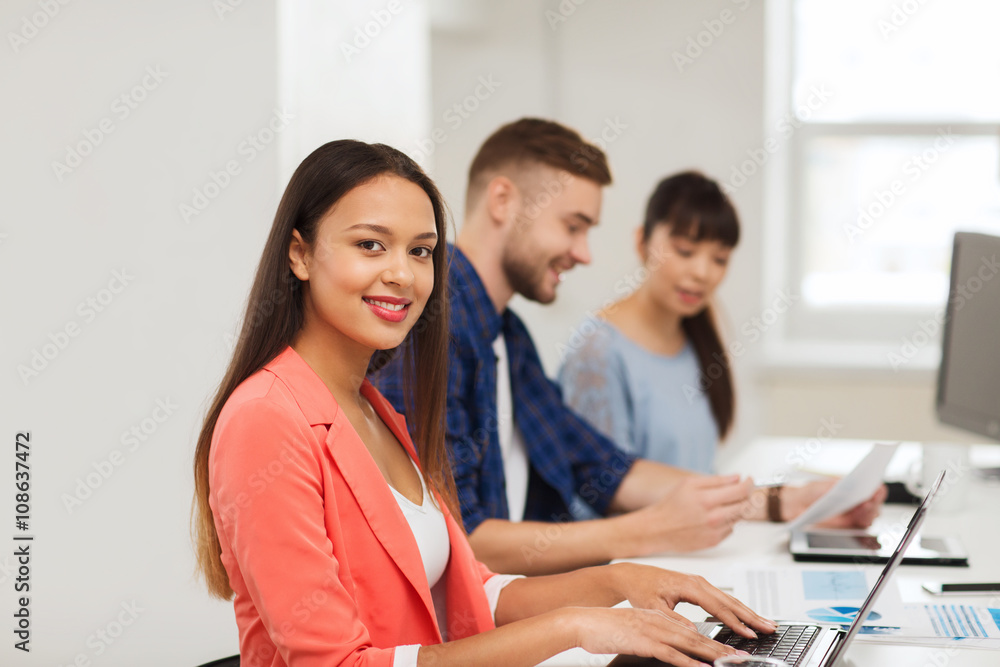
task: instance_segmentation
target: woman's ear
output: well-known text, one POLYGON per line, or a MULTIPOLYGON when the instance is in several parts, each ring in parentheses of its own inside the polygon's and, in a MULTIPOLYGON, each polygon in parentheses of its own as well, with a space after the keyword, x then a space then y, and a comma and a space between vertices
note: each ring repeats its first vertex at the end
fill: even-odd
POLYGON ((293 230, 291 239, 289 245, 289 265, 294 275, 302 281, 308 281, 309 275, 306 260, 308 253, 308 248, 301 236, 298 230, 293 230))
POLYGON ((638 256, 642 264, 645 265, 648 253, 647 243, 643 236, 644 229, 643 226, 638 226, 635 231, 635 248, 638 256))

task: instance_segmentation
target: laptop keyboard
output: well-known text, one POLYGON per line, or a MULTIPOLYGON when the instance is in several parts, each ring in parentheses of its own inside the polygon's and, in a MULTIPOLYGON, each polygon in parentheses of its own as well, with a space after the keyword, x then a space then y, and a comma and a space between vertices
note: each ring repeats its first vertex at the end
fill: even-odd
POLYGON ((804 625, 780 625, 774 633, 769 635, 760 634, 757 640, 748 638, 736 634, 728 628, 724 628, 714 637, 715 641, 725 644, 754 655, 774 657, 785 661, 792 667, 797 666, 819 633, 820 628, 816 626, 804 625))

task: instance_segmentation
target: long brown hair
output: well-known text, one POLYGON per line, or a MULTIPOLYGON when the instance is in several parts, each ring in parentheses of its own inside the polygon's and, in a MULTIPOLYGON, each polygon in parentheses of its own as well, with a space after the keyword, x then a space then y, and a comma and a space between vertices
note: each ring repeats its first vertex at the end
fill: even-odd
MULTIPOLYGON (((281 200, 252 285, 241 330, 232 359, 208 411, 198 439, 194 463, 195 491, 193 519, 198 566, 212 595, 228 600, 233 592, 221 559, 221 546, 209 502, 210 482, 209 457, 212 435, 223 406, 236 388, 290 345, 305 320, 301 285, 290 269, 288 251, 293 230, 298 230, 305 243, 313 244, 320 220, 349 191, 382 175, 400 176, 422 188, 432 203, 439 242, 433 251, 434 285, 425 309, 400 348, 404 348, 407 387, 416 387, 416 378, 420 377, 420 391, 406 391, 413 403, 406 412, 414 416, 416 447, 428 485, 440 493, 450 507, 456 507, 456 492, 445 448, 444 427, 446 398, 448 321, 446 246, 446 208, 437 187, 415 162, 400 151, 385 145, 343 140, 326 143, 307 157, 294 172, 281 200)), ((394 352, 382 351, 372 357, 370 368, 384 365, 394 352)))
MULTIPOLYGON (((695 171, 685 171, 666 178, 657 185, 648 202, 643 227, 643 240, 647 243, 655 227, 669 224, 671 236, 688 238, 695 242, 706 240, 717 241, 730 248, 738 245, 740 230, 737 213, 729 199, 716 182, 695 171)), ((694 316, 681 319, 681 325, 697 356, 701 373, 699 385, 706 391, 720 439, 724 439, 732 426, 735 410, 735 394, 729 359, 715 323, 711 307, 707 307, 694 316)))

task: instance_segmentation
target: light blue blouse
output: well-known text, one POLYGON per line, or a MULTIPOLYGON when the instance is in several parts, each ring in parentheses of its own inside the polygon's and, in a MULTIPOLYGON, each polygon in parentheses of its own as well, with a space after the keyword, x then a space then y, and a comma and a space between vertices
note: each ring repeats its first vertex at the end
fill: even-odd
POLYGON ((592 315, 584 320, 568 343, 568 349, 559 373, 559 379, 566 403, 622 448, 640 457, 707 474, 713 473, 715 452, 719 435, 707 395, 699 389, 700 368, 696 354, 688 341, 676 356, 659 355, 648 351, 624 336, 616 327, 592 315))

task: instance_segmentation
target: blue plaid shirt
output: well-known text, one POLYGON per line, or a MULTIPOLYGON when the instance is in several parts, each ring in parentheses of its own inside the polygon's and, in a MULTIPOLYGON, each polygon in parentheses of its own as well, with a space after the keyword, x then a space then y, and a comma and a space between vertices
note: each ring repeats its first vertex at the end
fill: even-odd
MULTIPOLYGON (((450 320, 449 373, 446 435, 465 527, 470 534, 487 518, 509 519, 497 421, 497 364, 492 345, 502 330, 508 353, 514 417, 524 439, 530 464, 525 520, 550 521, 571 521, 570 507, 576 495, 602 515, 635 458, 619 449, 564 404, 559 387, 545 376, 538 353, 524 324, 509 308, 498 315, 477 272, 459 249, 450 246, 449 294, 451 311, 450 320)), ((371 378, 386 398, 402 413, 404 409, 401 368, 398 358, 371 378)))

